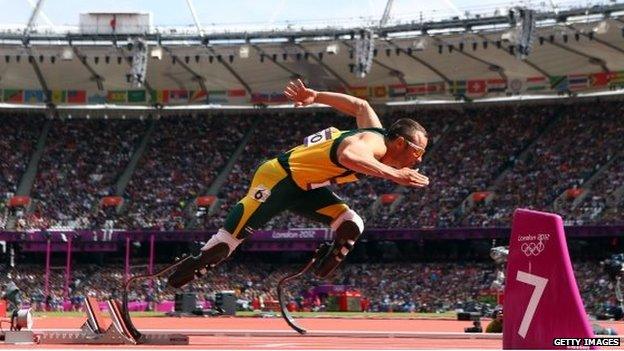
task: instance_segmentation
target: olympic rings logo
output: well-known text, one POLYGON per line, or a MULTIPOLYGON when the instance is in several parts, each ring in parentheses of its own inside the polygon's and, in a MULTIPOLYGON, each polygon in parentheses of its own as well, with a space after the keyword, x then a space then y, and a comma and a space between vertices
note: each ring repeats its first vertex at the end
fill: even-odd
POLYGON ((527 257, 540 255, 539 254, 545 249, 545 244, 541 241, 537 242, 539 243, 532 242, 528 243, 523 243, 521 246, 521 250, 527 257))

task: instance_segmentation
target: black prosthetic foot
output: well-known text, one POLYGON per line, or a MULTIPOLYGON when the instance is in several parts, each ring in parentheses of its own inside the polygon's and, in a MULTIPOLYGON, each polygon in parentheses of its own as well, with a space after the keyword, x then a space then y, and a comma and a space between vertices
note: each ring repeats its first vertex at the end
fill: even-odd
POLYGON ((175 288, 180 288, 193 280, 204 275, 209 270, 226 258, 229 254, 229 246, 224 243, 218 243, 218 244, 207 250, 200 253, 199 255, 186 257, 176 268, 174 272, 168 277, 168 285, 169 285, 175 288))

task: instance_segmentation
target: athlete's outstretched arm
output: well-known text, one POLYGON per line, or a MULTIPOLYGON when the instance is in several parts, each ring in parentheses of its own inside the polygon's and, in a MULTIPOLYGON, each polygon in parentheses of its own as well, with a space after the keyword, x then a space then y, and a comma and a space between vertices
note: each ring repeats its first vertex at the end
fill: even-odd
POLYGON ((367 101, 359 98, 344 94, 329 92, 318 92, 305 86, 301 80, 297 79, 296 81, 291 81, 284 90, 284 94, 295 103, 295 107, 305 106, 315 102, 330 106, 348 115, 355 117, 359 128, 367 128, 369 127, 382 128, 382 125, 376 113, 367 101))

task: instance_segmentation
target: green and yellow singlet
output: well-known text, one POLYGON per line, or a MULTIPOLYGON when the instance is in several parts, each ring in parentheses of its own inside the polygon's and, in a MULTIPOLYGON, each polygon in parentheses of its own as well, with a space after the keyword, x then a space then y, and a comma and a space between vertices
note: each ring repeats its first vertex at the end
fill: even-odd
POLYGON ((357 181, 358 177, 354 172, 344 167, 338 162, 337 151, 341 141, 345 138, 360 132, 373 131, 385 135, 385 130, 378 128, 368 128, 342 131, 331 127, 311 135, 305 138, 303 144, 292 149, 278 156, 277 158, 280 164, 292 178, 295 183, 302 189, 309 190, 333 184, 340 184, 357 181))

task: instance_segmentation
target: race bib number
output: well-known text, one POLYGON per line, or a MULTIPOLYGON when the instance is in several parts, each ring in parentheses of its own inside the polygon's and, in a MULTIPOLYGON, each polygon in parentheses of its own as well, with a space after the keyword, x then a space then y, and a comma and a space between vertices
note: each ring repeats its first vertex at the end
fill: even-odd
POLYGON ((332 139, 332 130, 335 130, 335 128, 331 127, 324 130, 320 131, 305 138, 303 143, 305 147, 317 144, 332 139))
POLYGON ((258 186, 252 189, 251 194, 254 200, 261 202, 265 202, 267 200, 271 193, 271 191, 264 186, 262 185, 258 185, 258 186))

